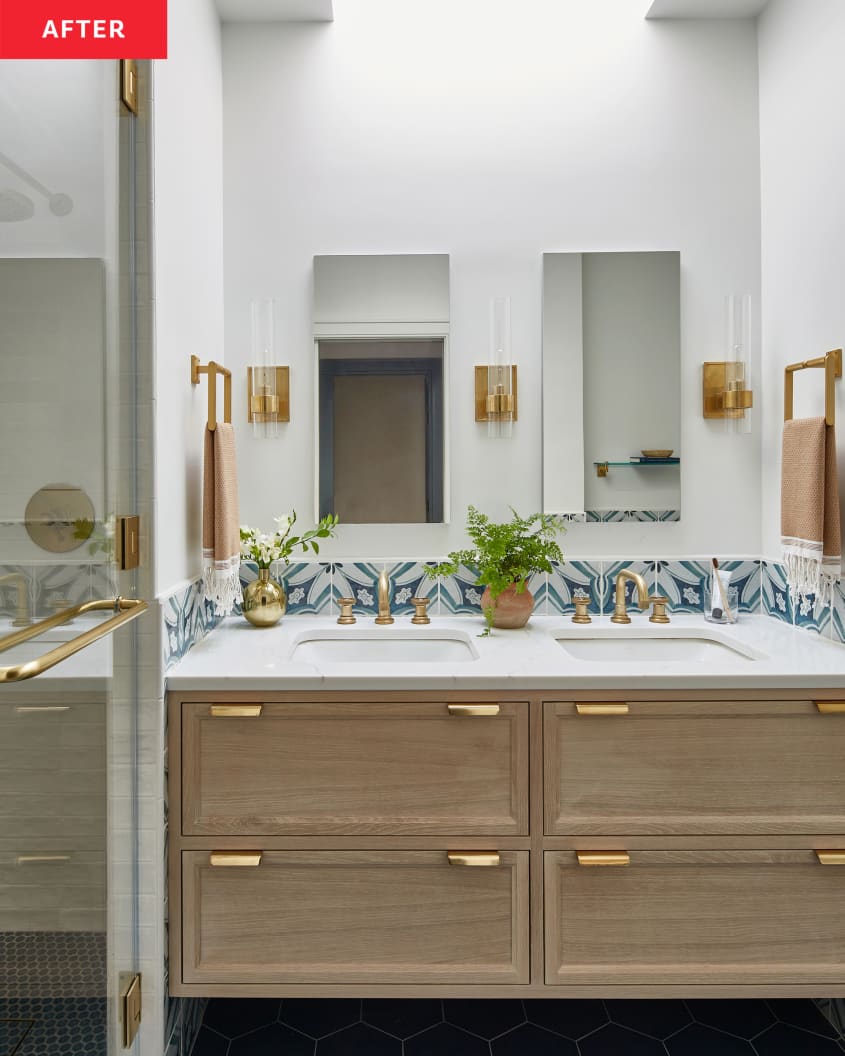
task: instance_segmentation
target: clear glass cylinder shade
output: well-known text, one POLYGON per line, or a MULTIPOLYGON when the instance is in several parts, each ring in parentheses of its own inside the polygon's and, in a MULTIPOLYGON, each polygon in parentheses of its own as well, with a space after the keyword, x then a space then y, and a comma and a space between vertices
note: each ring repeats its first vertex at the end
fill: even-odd
POLYGON ((749 294, 733 294, 726 297, 725 306, 725 347, 726 351, 725 428, 729 432, 746 434, 752 432, 753 404, 750 352, 751 299, 749 294))
POLYGON ((274 327, 275 301, 267 298, 251 300, 251 345, 252 389, 250 396, 254 435, 260 437, 271 437, 277 435, 278 423, 278 394, 276 390, 275 345, 274 327))
POLYGON ((490 301, 490 352, 488 364, 487 417, 488 427, 488 436, 494 438, 510 438, 512 434, 514 401, 512 388, 511 349, 511 313, 509 297, 493 297, 490 301))

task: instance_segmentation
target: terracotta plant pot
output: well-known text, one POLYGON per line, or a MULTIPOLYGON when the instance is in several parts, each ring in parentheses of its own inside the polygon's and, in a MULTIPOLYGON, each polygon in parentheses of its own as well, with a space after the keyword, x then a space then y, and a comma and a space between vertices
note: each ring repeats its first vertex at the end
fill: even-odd
POLYGON ((517 592, 516 584, 511 584, 497 598, 495 603, 491 602, 489 587, 485 589, 480 600, 482 612, 492 605, 494 610, 492 625, 498 629, 515 629, 525 626, 533 610, 534 604, 534 597, 526 587, 522 592, 517 592))

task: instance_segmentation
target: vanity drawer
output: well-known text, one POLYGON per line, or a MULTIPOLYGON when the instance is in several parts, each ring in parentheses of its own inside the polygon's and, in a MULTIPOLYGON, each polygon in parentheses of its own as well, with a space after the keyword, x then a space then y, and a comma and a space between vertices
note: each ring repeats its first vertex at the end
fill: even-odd
POLYGON ((185 835, 272 835, 367 834, 522 835, 528 832, 528 706, 522 703, 449 704, 441 702, 290 703, 249 704, 250 714, 238 713, 243 706, 182 703, 182 822, 185 835))
POLYGON ((712 834, 716 833, 805 834, 842 833, 845 829, 845 714, 823 714, 813 701, 677 701, 582 704, 550 702, 544 704, 545 828, 546 834, 712 834))
POLYGON ((813 850, 740 851, 726 850, 631 850, 629 865, 599 867, 580 864, 575 850, 545 853, 546 982, 550 984, 836 984, 845 982, 845 917, 841 910, 845 892, 845 866, 822 865, 813 850))
POLYGON ((254 853, 248 866, 237 867, 238 859, 198 851, 182 852, 183 906, 182 978, 185 983, 528 983, 528 851, 501 851, 496 865, 472 866, 450 863, 446 850, 406 851, 268 851, 254 853))

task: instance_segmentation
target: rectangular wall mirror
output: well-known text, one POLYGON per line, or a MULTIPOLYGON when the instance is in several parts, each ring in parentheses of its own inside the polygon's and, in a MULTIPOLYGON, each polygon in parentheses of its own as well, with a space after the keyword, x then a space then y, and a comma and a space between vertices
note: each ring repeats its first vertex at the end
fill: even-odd
POLYGON ((446 366, 449 322, 449 276, 447 255, 380 255, 376 256, 322 256, 314 258, 314 330, 318 372, 317 471, 318 517, 335 512, 343 523, 427 523, 447 520, 446 366))
POLYGON ((680 519, 680 253, 673 251, 643 252, 550 253, 543 256, 543 461, 544 509, 549 512, 585 513, 588 521, 663 521, 680 519))

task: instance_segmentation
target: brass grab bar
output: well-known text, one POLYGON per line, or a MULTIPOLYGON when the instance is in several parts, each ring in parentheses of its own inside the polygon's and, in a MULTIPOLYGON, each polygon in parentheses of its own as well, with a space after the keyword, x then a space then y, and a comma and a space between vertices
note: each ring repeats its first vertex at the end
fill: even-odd
POLYGON ((231 423, 232 419, 231 404, 231 371, 212 360, 205 366, 201 366, 199 356, 191 355, 191 384, 199 384, 201 374, 209 375, 208 394, 208 429, 213 432, 216 428, 217 422, 216 404, 217 380, 218 373, 224 378, 224 423, 231 423))
POLYGON ((37 676, 137 617, 147 609, 147 602, 141 599, 118 598, 85 602, 0 639, 0 651, 4 651, 45 631, 68 621, 78 615, 91 611, 113 610, 115 615, 90 630, 83 632, 67 642, 62 642, 36 659, 20 664, 0 668, 0 683, 21 681, 37 676))
POLYGON ((833 426, 835 422, 835 398, 834 383, 836 378, 842 377, 842 349, 834 349, 822 356, 785 366, 784 389, 784 421, 790 421, 793 416, 793 373, 808 368, 823 367, 825 371, 825 421, 828 426, 833 426))

